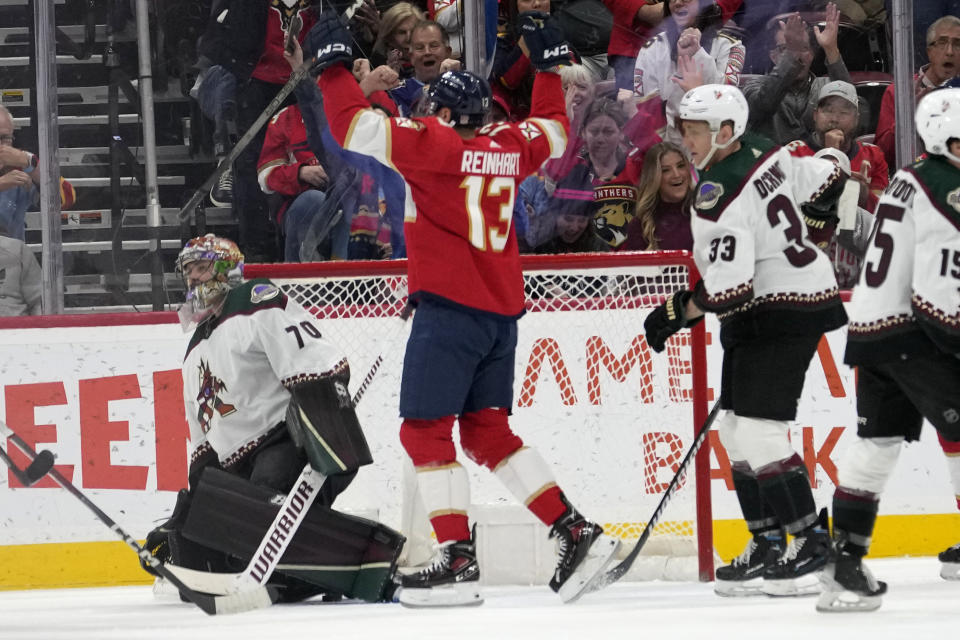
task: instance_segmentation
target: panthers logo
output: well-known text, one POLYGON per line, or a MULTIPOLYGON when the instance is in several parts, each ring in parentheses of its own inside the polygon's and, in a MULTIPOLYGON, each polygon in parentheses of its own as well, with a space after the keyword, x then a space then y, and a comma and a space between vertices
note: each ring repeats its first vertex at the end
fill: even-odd
POLYGON ((633 216, 631 204, 623 201, 603 203, 596 213, 594 219, 597 235, 615 249, 626 240, 626 228, 633 216))
POLYGON ((289 27, 293 16, 297 14, 302 10, 309 8, 311 4, 309 0, 269 0, 269 6, 278 12, 281 20, 281 27, 285 32, 289 27))

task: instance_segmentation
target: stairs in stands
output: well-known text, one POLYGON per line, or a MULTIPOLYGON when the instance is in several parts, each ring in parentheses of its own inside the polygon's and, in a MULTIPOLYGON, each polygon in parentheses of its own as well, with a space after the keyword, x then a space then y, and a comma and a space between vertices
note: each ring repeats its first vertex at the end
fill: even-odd
MULTIPOLYGON (((78 0, 56 0, 56 25, 76 43, 84 42, 86 14, 92 4, 95 8, 95 36, 88 59, 79 60, 58 44, 57 67, 59 123, 59 163, 61 174, 72 183, 78 199, 73 207, 61 213, 64 268, 64 312, 150 310, 154 297, 151 291, 149 237, 145 207, 145 186, 139 183, 129 166, 121 164, 120 198, 116 203, 111 186, 110 130, 108 125, 110 70, 105 63, 112 59, 129 78, 136 79, 138 66, 135 25, 131 18, 120 30, 108 27, 110 2, 89 3, 78 0), (116 56, 104 56, 110 46, 116 56)), ((183 120, 192 117, 190 102, 179 78, 167 76, 155 59, 153 72, 159 195, 161 210, 161 252, 165 275, 162 299, 172 305, 182 300, 182 285, 173 272, 174 261, 184 239, 208 231, 233 235, 234 223, 230 209, 206 207, 199 226, 193 216, 182 225, 178 217, 179 209, 215 166, 209 149, 195 143, 192 155, 183 120)), ((32 63, 32 7, 27 0, 0 0, 0 100, 12 113, 17 128, 15 146, 37 152, 35 73, 32 63)), ((142 124, 136 107, 119 92, 120 135, 143 169, 142 124)), ((27 213, 27 244, 41 257, 40 212, 27 213)), ((154 49, 159 38, 151 38, 154 49)))

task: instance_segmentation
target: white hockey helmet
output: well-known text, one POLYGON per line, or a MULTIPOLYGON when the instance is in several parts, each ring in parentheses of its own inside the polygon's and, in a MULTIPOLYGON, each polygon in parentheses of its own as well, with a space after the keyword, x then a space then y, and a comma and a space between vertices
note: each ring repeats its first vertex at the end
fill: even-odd
POLYGON ((707 84, 692 89, 685 94, 680 103, 677 115, 678 120, 702 121, 707 122, 712 132, 711 150, 697 165, 697 169, 703 169, 712 157, 717 149, 726 148, 743 135, 746 128, 749 112, 748 103, 740 90, 736 86, 721 84, 707 84), (724 145, 717 144, 716 139, 722 124, 728 121, 733 122, 733 135, 724 145))
POLYGON ((921 100, 917 108, 915 118, 917 131, 924 143, 927 152, 932 154, 943 155, 960 164, 960 158, 949 150, 948 141, 953 138, 960 139, 960 88, 946 88, 932 91, 921 100))
POLYGON ((244 257, 235 243, 229 239, 218 237, 213 234, 207 234, 188 241, 177 258, 176 271, 182 277, 187 288, 185 304, 180 309, 181 321, 185 329, 192 323, 199 322, 210 315, 215 307, 231 289, 243 283, 243 275, 244 257), (202 282, 190 282, 186 275, 190 264, 202 260, 210 262, 211 278, 202 282))

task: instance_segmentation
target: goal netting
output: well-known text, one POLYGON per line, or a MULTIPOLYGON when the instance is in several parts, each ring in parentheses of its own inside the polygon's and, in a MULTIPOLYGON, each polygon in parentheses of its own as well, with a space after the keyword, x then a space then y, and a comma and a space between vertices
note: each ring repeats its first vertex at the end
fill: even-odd
MULTIPOLYGON (((551 464, 559 484, 578 509, 624 541, 622 554, 632 549, 707 414, 704 325, 673 336, 662 354, 653 353, 644 340, 643 321, 649 312, 677 289, 691 287, 696 278, 691 256, 684 251, 523 257, 528 312, 519 320, 511 427, 551 464)), ((337 504, 373 516, 403 531, 410 538, 403 558, 412 565, 426 560, 432 552, 429 525, 411 478, 413 473, 399 442, 398 400, 404 349, 411 322, 399 319, 407 301, 406 263, 402 261, 248 265, 245 277, 267 277, 318 318, 322 334, 345 351, 351 367, 351 392, 363 391, 356 410, 373 449, 375 464, 360 471, 356 482, 337 504)), ((548 579, 555 561, 547 530, 509 496, 493 475, 467 462, 471 475, 471 519, 479 525, 478 543, 485 581, 505 584, 548 579)), ((707 459, 704 447, 696 467, 673 498, 627 578, 711 579, 713 559, 707 459)))

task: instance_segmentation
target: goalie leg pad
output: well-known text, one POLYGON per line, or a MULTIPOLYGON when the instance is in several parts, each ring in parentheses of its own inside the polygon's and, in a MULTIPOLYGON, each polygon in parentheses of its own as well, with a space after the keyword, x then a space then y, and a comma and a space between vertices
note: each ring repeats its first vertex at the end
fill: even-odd
MULTIPOLYGON (((301 527, 295 532, 278 565, 278 573, 317 585, 322 590, 369 601, 379 601, 389 596, 397 560, 404 541, 402 534, 374 521, 344 514, 314 503, 301 527)), ((243 565, 249 561, 276 515, 281 501, 277 494, 232 474, 213 469, 205 471, 196 490, 183 532, 185 538, 239 558, 243 565)))
POLYGON ((356 471, 361 466, 372 463, 372 457, 361 427, 355 413, 347 386, 347 380, 342 376, 329 376, 299 383, 290 388, 291 398, 286 417, 287 426, 295 443, 304 448, 311 466, 319 472, 327 476, 356 471))
POLYGON ((460 417, 460 442, 465 455, 474 462, 493 470, 504 460, 523 446, 523 440, 511 431, 508 419, 508 410, 504 408, 489 408, 478 411, 465 413, 460 417))
POLYGON ((451 415, 440 418, 432 419, 415 419, 407 418, 403 420, 400 432, 400 441, 415 467, 436 466, 456 462, 456 451, 452 438, 452 430, 455 416, 451 415))

